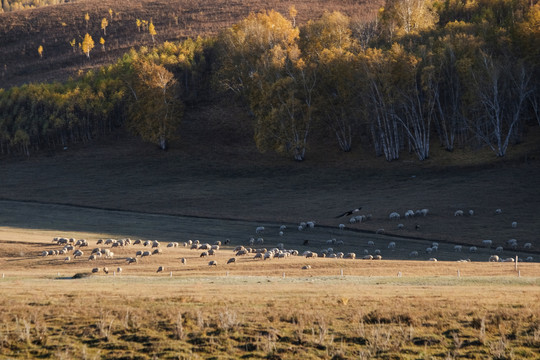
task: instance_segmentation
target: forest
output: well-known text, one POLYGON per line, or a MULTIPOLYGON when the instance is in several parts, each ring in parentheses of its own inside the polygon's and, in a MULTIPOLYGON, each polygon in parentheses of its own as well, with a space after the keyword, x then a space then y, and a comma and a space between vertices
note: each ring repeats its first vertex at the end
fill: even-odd
MULTIPOLYGON (((90 142, 121 127, 164 150, 176 136, 186 107, 202 106, 215 99, 232 95, 252 119, 254 140, 260 152, 274 151, 297 161, 305 160, 313 133, 324 134, 345 153, 357 146, 370 146, 374 155, 389 161, 398 160, 403 152, 412 153, 421 161, 430 157, 430 146, 440 146, 450 152, 457 148, 473 151, 487 147, 498 157, 504 157, 509 147, 521 142, 530 128, 540 125, 540 3, 523 0, 388 0, 374 20, 360 23, 339 12, 329 12, 300 26, 296 22, 297 11, 292 6, 286 15, 270 10, 252 14, 216 36, 163 43, 131 50, 114 64, 85 72, 64 83, 34 83, 0 90, 0 155, 5 156, 29 156, 40 151, 64 147, 72 143, 90 142)), ((91 57, 95 42, 88 33, 84 41, 72 50, 91 57)), ((151 23, 141 30, 154 35, 156 31, 151 23)), ((103 38, 94 40, 106 47, 103 38)))

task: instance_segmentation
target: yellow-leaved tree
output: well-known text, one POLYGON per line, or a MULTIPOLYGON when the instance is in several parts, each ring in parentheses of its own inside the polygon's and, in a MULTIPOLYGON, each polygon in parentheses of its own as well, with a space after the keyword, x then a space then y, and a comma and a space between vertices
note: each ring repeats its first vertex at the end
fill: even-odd
POLYGON ((38 53, 41 59, 43 56, 43 50, 44 50, 42 45, 41 44, 38 48, 38 53))
POLYGON ((103 30, 104 34, 105 36, 106 34, 106 29, 108 25, 108 22, 106 18, 103 18, 101 22, 101 29, 103 30))
POLYGON ((153 43, 155 43, 155 35, 157 35, 157 33, 155 29, 154 25, 152 21, 150 21, 148 29, 149 29, 149 34, 151 35, 153 43))
POLYGON ((91 36, 87 33, 86 33, 81 46, 82 47, 82 51, 86 54, 87 58, 90 58, 90 53, 91 51, 94 47, 94 42, 91 36))
POLYGON ((133 85, 132 92, 135 97, 129 112, 128 128, 143 139, 156 144, 163 150, 167 150, 169 141, 174 138, 181 120, 183 112, 183 104, 180 98, 178 85, 173 73, 166 69, 163 65, 157 64, 143 56, 136 59, 133 64, 133 85))

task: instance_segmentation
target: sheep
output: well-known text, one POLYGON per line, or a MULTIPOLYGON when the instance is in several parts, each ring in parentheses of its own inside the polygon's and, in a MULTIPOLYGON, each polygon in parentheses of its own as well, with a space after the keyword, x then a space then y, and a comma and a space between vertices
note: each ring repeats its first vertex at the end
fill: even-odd
POLYGON ((495 210, 495 214, 499 215, 502 214, 502 209, 499 208, 495 210))
POLYGON ((525 260, 525 261, 530 262, 534 261, 533 260, 533 257, 532 256, 528 256, 525 260))
POLYGON ((234 252, 239 252, 237 251, 245 250, 245 247, 243 246, 238 246, 234 248, 233 251, 234 252))
POLYGON ((376 255, 372 258, 375 260, 382 260, 382 256, 379 254, 377 255, 376 255))
POLYGON ((138 256, 142 256, 143 252, 142 250, 138 250, 135 255, 137 257, 138 256))
POLYGON ((388 249, 393 249, 391 250, 395 249, 396 245, 396 243, 394 242, 390 242, 388 245, 388 249))
POLYGON ((372 260, 373 258, 373 256, 371 255, 366 255, 362 258, 365 260, 372 260))
POLYGON ((337 254, 336 252, 336 257, 339 258, 343 258, 344 257, 344 253, 342 252, 338 252, 337 254))
POLYGON ((364 249, 363 251, 364 255, 365 255, 369 254, 369 250, 368 249, 364 249))
POLYGON ((503 247, 501 246, 499 246, 494 250, 499 253, 503 252, 503 247))
POLYGON ((206 252, 202 252, 200 255, 200 257, 207 257, 208 255, 208 253, 206 252))
POLYGON ((217 246, 218 248, 222 245, 221 241, 215 241, 213 244, 213 246, 217 246))
POLYGON ((93 254, 89 256, 88 261, 93 261, 97 259, 96 254, 93 254))
POLYGON ((380 249, 376 249, 374 252, 375 255, 380 255, 381 254, 381 250, 380 249))
POLYGON ((70 256, 68 256, 64 258, 64 262, 69 262, 71 260, 70 256))
POLYGON ((215 255, 217 251, 213 249, 210 249, 208 252, 208 256, 215 256, 215 255))
POLYGON ((190 248, 192 250, 198 250, 200 246, 199 244, 192 244, 190 248))
POLYGON ((518 247, 518 243, 516 239, 510 239, 506 241, 506 244, 512 248, 512 249, 516 249, 518 247))
POLYGON ((278 234, 280 236, 284 236, 284 232, 283 231, 279 231, 278 234))
POLYGON ((390 212, 389 219, 392 220, 399 220, 400 218, 400 214, 396 212, 392 212, 391 214, 390 212))
POLYGON ((181 264, 186 265, 187 263, 187 259, 185 258, 181 258, 181 264))
POLYGON ((287 229, 287 226, 285 225, 281 225, 279 229, 281 231, 283 231, 287 229))
POLYGON ((463 210, 459 210, 455 211, 454 215, 455 217, 459 216, 463 216, 464 214, 463 210))
POLYGON ((341 224, 338 225, 339 230, 344 230, 345 229, 345 225, 341 223, 341 224))
POLYGON ((41 254, 41 256, 45 257, 48 256, 48 251, 43 251, 41 254))
POLYGON ((499 256, 497 255, 492 255, 490 256, 488 261, 491 262, 499 262, 499 256))
POLYGON ((433 252, 433 248, 429 247, 425 249, 425 251, 427 254, 431 254, 433 252))
POLYGON ((237 251, 235 256, 242 256, 248 254, 248 253, 247 249, 243 249, 238 251, 237 251))
POLYGON ((515 259, 513 258, 505 258, 507 259, 502 259, 499 261, 504 262, 515 262, 515 259))
POLYGON ((429 258, 428 261, 435 262, 437 262, 437 259, 435 258, 429 258))
POLYGON ((405 218, 414 217, 415 214, 413 210, 407 210, 405 213, 405 218))
POLYGON ((284 249, 284 245, 283 243, 279 243, 275 246, 280 250, 283 250, 284 249))
POLYGON ((160 246, 160 245, 159 241, 155 240, 152 242, 152 248, 156 248, 160 246))
POLYGON ((91 272, 94 273, 98 273, 99 272, 99 268, 93 268, 91 272))
POLYGON ((532 243, 525 243, 523 247, 525 249, 531 249, 532 247, 532 243))
POLYGON ((127 259, 126 257, 126 261, 128 264, 137 263, 138 261, 138 259, 136 258, 128 257, 127 259))
POLYGON ((401 224, 401 223, 397 225, 397 228, 400 230, 404 229, 404 224, 401 224))
POLYGON ((476 246, 472 246, 469 248, 469 252, 474 253, 478 252, 477 251, 477 247, 476 246))
POLYGON ((109 273, 109 269, 106 267, 104 267, 103 270, 104 273, 107 274, 109 273))
POLYGON ((472 209, 468 211, 469 216, 473 216, 474 215, 474 211, 472 209))
POLYGON ((202 244, 199 248, 199 250, 210 250, 211 248, 210 244, 206 243, 204 244, 202 244))
POLYGON ((159 266, 156 272, 158 273, 161 272, 162 272, 166 269, 162 266, 159 266))
POLYGON ((217 261, 213 260, 209 262, 208 265, 211 266, 216 266, 217 268, 217 261))
POLYGON ((376 230, 376 234, 385 234, 385 232, 384 228, 380 228, 376 230))
POLYGON ((418 251, 412 251, 409 253, 409 257, 418 257, 418 251))
POLYGON ((264 255, 263 260, 268 260, 266 259, 270 260, 274 258, 274 253, 272 252, 266 252, 264 255))
POLYGON ((313 221, 309 221, 306 223, 308 228, 313 229, 315 226, 315 222, 313 221))
POLYGON ((336 243, 336 239, 334 238, 332 239, 327 240, 324 242, 328 245, 332 245, 336 243))
POLYGON ((141 254, 141 259, 142 257, 151 256, 151 252, 149 251, 145 251, 141 254))
POLYGON ((482 240, 482 245, 486 247, 491 248, 493 241, 491 240, 482 240))
POLYGON ((303 255, 307 258, 317 258, 318 256, 318 254, 314 252, 309 251, 305 251, 303 255))
POLYGON ((121 267, 117 267, 116 273, 120 274, 121 272, 122 274, 123 269, 121 267))
POLYGON ((264 239, 261 237, 260 237, 256 239, 256 243, 260 245, 262 245, 264 243, 264 239))
POLYGON ((311 265, 304 265, 302 268, 302 270, 307 270, 311 269, 311 265))
POLYGON ((257 234, 264 232, 265 229, 264 226, 257 226, 255 230, 257 234))
POLYGON ((73 253, 74 258, 80 257, 84 255, 84 252, 79 249, 77 250, 73 253))
POLYGON ((367 245, 370 246, 374 246, 374 244, 375 246, 374 241, 370 241, 372 240, 368 241, 367 245))
POLYGON ((512 228, 517 228, 517 222, 515 221, 513 223, 512 221, 512 225, 511 223, 512 228))
POLYGON ((353 252, 351 252, 344 255, 345 260, 346 259, 354 259, 356 258, 356 254, 353 252))
POLYGON ((258 253, 257 252, 253 258, 254 259, 262 259, 263 257, 263 253, 259 253, 261 252, 258 253))
POLYGON ((133 244, 134 245, 139 245, 143 242, 142 241, 141 239, 138 239, 134 241, 133 244))
POLYGON ((234 258, 230 258, 227 262, 227 264, 234 263, 236 263, 236 258, 232 257, 234 258))
POLYGON ((337 240, 335 244, 336 246, 340 246, 344 245, 344 241, 342 240, 337 240))
POLYGON ((164 253, 163 252, 161 248, 157 248, 153 250, 152 255, 160 254, 164 253))
POLYGON ((425 216, 423 217, 427 216, 428 212, 429 214, 429 209, 423 208, 425 209, 421 209, 420 211, 420 215, 425 216))

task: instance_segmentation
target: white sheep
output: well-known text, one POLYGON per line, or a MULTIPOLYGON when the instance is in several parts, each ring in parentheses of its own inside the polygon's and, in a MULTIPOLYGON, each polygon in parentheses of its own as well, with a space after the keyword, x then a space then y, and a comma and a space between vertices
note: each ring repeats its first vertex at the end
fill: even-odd
POLYGON ((457 252, 461 252, 462 250, 462 245, 455 245, 454 247, 454 251, 457 252))
POLYGON ((469 248, 469 252, 474 253, 478 252, 477 251, 477 247, 476 246, 472 246, 469 248))
POLYGON ((375 246, 374 241, 370 241, 372 240, 368 241, 367 245, 370 246, 374 246, 374 244, 375 246))
POLYGON ((281 225, 279 229, 281 230, 279 231, 283 231, 287 229, 287 226, 285 225, 281 225))
POLYGON ((388 245, 388 249, 393 249, 391 250, 395 249, 396 245, 396 243, 394 242, 390 242, 388 245))
POLYGON ((472 209, 468 211, 469 216, 473 216, 474 215, 474 211, 472 209))
POLYGON ((518 225, 516 221, 514 221, 514 223, 513 221, 511 225, 512 227, 513 228, 517 228, 517 224, 518 225))
POLYGON ((501 246, 497 246, 499 247, 496 247, 495 251, 499 253, 502 253, 503 251, 503 247, 501 246))
POLYGON ((423 208, 425 209, 421 209, 420 212, 420 214, 425 217, 429 213, 429 209, 423 208))
POLYGON ((93 268, 92 271, 92 273, 98 273, 99 272, 99 268, 93 268))
POLYGON ((374 252, 375 255, 381 255, 381 250, 380 249, 376 249, 374 252))
POLYGON ((339 258, 343 258, 344 257, 344 253, 342 252, 338 252, 337 254, 336 252, 336 257, 339 258))
POLYGON ((495 214, 500 215, 498 214, 502 214, 502 209, 499 208, 495 210, 495 214))
POLYGON ((373 258, 373 256, 371 255, 366 255, 362 258, 365 260, 372 260, 373 258))
POLYGON ((489 262, 499 262, 499 256, 497 255, 491 255, 489 258, 489 262))
POLYGON ((435 258, 429 258, 428 261, 437 262, 437 259, 435 258))
POLYGON ((529 243, 525 243, 523 247, 525 249, 531 249, 532 247, 532 243, 528 242, 529 243))
POLYGON ((82 257, 84 254, 84 252, 78 249, 79 250, 74 251, 73 256, 75 257, 73 258, 82 257))
POLYGON ((64 258, 65 263, 66 262, 68 262, 72 259, 68 256, 64 258))
POLYGON ((181 264, 186 265, 187 263, 187 259, 185 258, 181 258, 181 264))
POLYGON ((400 230, 404 229, 404 224, 401 224, 401 223, 397 225, 397 228, 400 230))
POLYGON ((431 254, 433 251, 434 250, 430 247, 429 247, 425 249, 425 251, 427 254, 431 254))
POLYGON ((343 224, 339 224, 338 227, 340 230, 344 230, 345 229, 345 225, 343 224))
POLYGON ((513 262, 516 260, 513 258, 508 258, 504 259, 501 259, 501 262, 513 262))
POLYGON ((256 233, 258 234, 264 232, 265 229, 264 226, 259 226, 257 227, 256 228, 256 233))
POLYGON ((407 210, 405 213, 405 218, 414 217, 415 213, 413 210, 407 210))
POLYGON ((409 257, 418 257, 418 251, 412 251, 409 253, 409 257))
POLYGON ((372 258, 375 260, 382 260, 382 256, 379 254, 377 255, 376 255, 372 258))
POLYGON ((123 269, 121 267, 117 267, 116 273, 117 272, 118 274, 122 273, 123 269))
POLYGON ((353 252, 351 252, 344 255, 345 260, 346 259, 354 259, 356 258, 356 254, 353 252))
POLYGON ((389 219, 392 220, 399 220, 400 218, 400 214, 396 212, 392 212, 391 214, 390 212, 389 219))
POLYGON ((528 256, 525 260, 525 261, 530 262, 534 261, 533 260, 533 257, 532 256, 528 256))
POLYGON ((217 261, 213 260, 209 262, 208 265, 211 266, 217 266, 217 261))
POLYGON ((302 270, 307 270, 311 269, 311 265, 304 265, 302 268, 302 270))
POLYGON ((309 221, 305 224, 307 224, 307 228, 308 226, 311 230, 312 229, 315 227, 315 221, 309 221))
POLYGON ((463 210, 457 210, 456 212, 455 210, 454 216, 463 216, 464 214, 463 210))
POLYGON ((486 247, 491 248, 493 241, 491 240, 482 240, 482 245, 486 247))

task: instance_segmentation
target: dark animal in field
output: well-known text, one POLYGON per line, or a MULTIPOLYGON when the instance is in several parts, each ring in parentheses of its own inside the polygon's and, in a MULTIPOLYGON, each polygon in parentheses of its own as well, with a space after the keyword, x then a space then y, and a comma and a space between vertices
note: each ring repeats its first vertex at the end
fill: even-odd
POLYGON ((363 207, 359 207, 345 212, 335 217, 336 218, 340 218, 345 216, 349 216, 361 210, 362 208, 363 207))

